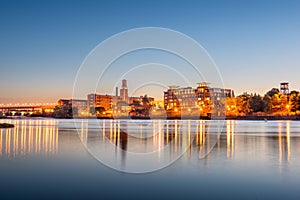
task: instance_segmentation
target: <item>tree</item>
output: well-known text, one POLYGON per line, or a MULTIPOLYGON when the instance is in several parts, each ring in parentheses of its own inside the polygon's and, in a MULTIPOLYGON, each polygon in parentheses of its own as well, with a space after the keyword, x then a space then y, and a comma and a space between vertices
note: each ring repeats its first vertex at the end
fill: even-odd
POLYGON ((264 112, 268 113, 272 113, 274 112, 274 108, 276 108, 276 105, 279 93, 279 89, 275 88, 273 88, 265 94, 263 99, 264 105, 264 112))
POLYGON ((249 106, 251 96, 249 94, 245 93, 236 97, 236 105, 238 114, 244 114, 244 115, 249 113, 250 111, 250 104, 249 106))
POLYGON ((264 110, 264 101, 263 101, 261 96, 259 95, 254 94, 256 95, 252 96, 251 96, 249 104, 250 110, 250 112, 255 112, 253 113, 259 112, 263 112, 264 110))
POLYGON ((228 98, 226 98, 226 109, 227 107, 226 115, 229 116, 233 116, 237 114, 236 99, 237 98, 230 97, 228 98))
POLYGON ((290 92, 289 99, 289 103, 288 103, 290 107, 290 111, 295 114, 298 112, 296 111, 300 111, 300 95, 299 91, 296 91, 294 90, 290 92))
POLYGON ((53 116, 57 118, 72 118, 73 116, 73 114, 72 105, 68 104, 67 105, 57 106, 54 108, 53 116))
POLYGON ((95 110, 96 116, 100 116, 105 114, 103 113, 107 110, 103 107, 96 107, 95 110))
POLYGON ((136 100, 133 100, 133 105, 136 106, 141 106, 141 105, 140 101, 136 100))
POLYGON ((273 88, 264 95, 266 95, 270 97, 272 97, 276 94, 279 94, 279 89, 277 88, 273 88))
POLYGON ((150 102, 147 95, 144 95, 142 99, 142 102, 144 106, 150 105, 149 104, 150 102))
POLYGON ((274 114, 286 114, 287 112, 287 107, 288 103, 287 96, 279 93, 275 94, 271 97, 267 95, 264 97, 264 101, 266 106, 265 108, 266 112, 274 114))

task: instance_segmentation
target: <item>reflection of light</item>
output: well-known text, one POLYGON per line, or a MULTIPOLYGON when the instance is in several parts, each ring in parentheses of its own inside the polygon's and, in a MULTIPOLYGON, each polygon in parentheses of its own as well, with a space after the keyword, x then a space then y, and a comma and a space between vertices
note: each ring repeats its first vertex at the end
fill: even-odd
POLYGON ((159 122, 158 129, 158 158, 160 158, 161 149, 162 141, 162 137, 161 126, 160 128, 161 124, 159 122))
POLYGON ((199 129, 199 139, 196 140, 199 140, 199 153, 202 152, 203 146, 203 145, 205 142, 205 125, 203 120, 200 120, 199 129))
POLYGON ((118 120, 118 143, 120 144, 116 144, 120 146, 121 145, 120 142, 120 120, 118 120))
POLYGON ((7 131, 3 140, 3 131, 1 130, 0 144, 1 150, 5 145, 5 152, 8 157, 12 155, 12 156, 25 155, 28 153, 37 153, 44 152, 48 154, 57 152, 58 144, 58 130, 55 126, 55 121, 46 122, 46 127, 42 127, 45 125, 40 121, 34 121, 30 120, 30 121, 25 120, 21 122, 15 122, 16 128, 14 129, 4 130, 7 131))
POLYGON ((102 131, 102 136, 104 142, 105 136, 105 119, 103 120, 102 131))
POLYGON ((178 131, 177 127, 178 125, 177 124, 177 120, 175 120, 175 128, 174 126, 175 130, 175 149, 174 149, 176 153, 177 151, 177 141, 178 137, 177 139, 178 135, 178 131))
POLYGON ((166 127, 167 131, 166 129, 167 139, 166 140, 168 141, 166 142, 168 145, 169 141, 169 125, 167 120, 166 123, 166 127))
POLYGON ((290 159, 290 153, 291 155, 290 146, 290 121, 286 121, 286 135, 287 145, 288 157, 287 155, 288 159, 289 161, 290 159))
POLYGON ((112 131, 113 133, 112 126, 112 121, 110 121, 110 135, 109 139, 111 142, 112 138, 112 131))
POLYGON ((114 120, 113 128, 114 132, 113 130, 114 134, 114 138, 113 136, 114 142, 114 144, 116 144, 117 134, 117 130, 116 123, 114 120))
POLYGON ((190 144, 191 138, 190 125, 190 121, 188 121, 188 146, 190 144))
POLYGON ((228 119, 226 122, 226 133, 227 147, 227 156, 229 159, 230 155, 230 149, 231 137, 230 139, 231 131, 230 122, 228 119))
POLYGON ((6 153, 9 158, 10 156, 10 131, 9 129, 6 133, 6 153))
POLYGON ((278 126, 278 137, 279 151, 279 160, 280 164, 282 160, 282 143, 281 138, 282 140, 281 135, 281 123, 279 123, 278 126))
POLYGON ((200 121, 200 147, 203 143, 203 123, 204 122, 200 121))
POLYGON ((232 139, 231 143, 232 147, 232 157, 234 154, 234 121, 231 121, 231 138, 232 136, 231 140, 232 139))
POLYGON ((140 144, 142 144, 143 140, 142 139, 143 135, 142 124, 140 124, 140 144))
POLYGON ((0 156, 2 156, 2 128, 0 131, 0 156))

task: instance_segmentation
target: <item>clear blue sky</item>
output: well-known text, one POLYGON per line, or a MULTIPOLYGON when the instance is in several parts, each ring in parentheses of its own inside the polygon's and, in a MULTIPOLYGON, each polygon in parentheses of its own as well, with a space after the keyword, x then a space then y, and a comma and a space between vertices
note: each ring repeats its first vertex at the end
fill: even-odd
POLYGON ((289 81, 292 89, 300 90, 300 1, 252 0, 218 1, 105 1, 15 1, 0 1, 0 85, 0 103, 15 102, 56 102, 58 98, 71 98, 74 79, 79 66, 90 51, 102 41, 112 35, 132 28, 153 26, 168 28, 179 31, 193 38, 207 50, 218 66, 222 75, 226 87, 234 89, 237 95, 245 91, 264 94, 268 90, 279 85, 280 81, 289 81))

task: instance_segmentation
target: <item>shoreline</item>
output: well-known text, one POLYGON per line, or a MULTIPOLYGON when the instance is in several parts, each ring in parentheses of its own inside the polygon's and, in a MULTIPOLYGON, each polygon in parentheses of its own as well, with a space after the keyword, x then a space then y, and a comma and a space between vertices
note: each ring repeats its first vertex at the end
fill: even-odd
MULTIPOLYGON (((4 117, 0 118, 1 119, 31 119, 42 118, 63 119, 120 119, 141 120, 151 120, 155 119, 170 120, 239 120, 260 121, 267 121, 284 120, 288 120, 299 121, 300 119, 300 115, 292 115, 290 116, 220 116, 216 117, 198 116, 186 116, 178 117, 180 116, 172 117, 162 117, 158 116, 152 117, 141 117, 143 116, 135 117, 113 117, 85 117, 65 118, 58 118, 46 116, 44 117, 38 116, 40 117, 4 117)), ((8 126, 8 124, 6 123, 0 123, 0 125, 5 124, 7 124, 2 126, 8 126)))

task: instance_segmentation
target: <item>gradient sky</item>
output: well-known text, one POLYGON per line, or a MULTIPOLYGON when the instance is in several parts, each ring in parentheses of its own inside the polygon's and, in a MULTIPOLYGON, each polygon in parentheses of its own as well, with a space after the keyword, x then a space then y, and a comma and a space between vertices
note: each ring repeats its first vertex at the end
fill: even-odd
MULTIPOLYGON (((78 69, 84 59, 100 42, 113 35, 129 29, 141 27, 162 27, 179 31, 193 38, 205 48, 218 66, 226 87, 234 89, 236 94, 240 94, 245 91, 263 94, 273 87, 279 87, 280 81, 289 81, 291 89, 300 90, 300 1, 282 1, 270 0, 246 1, 240 0, 230 1, 116 1, 15 1, 0 1, 0 72, 1 76, 0 103, 33 102, 55 102, 60 98, 71 98, 74 80, 78 69)), ((135 87, 133 83, 128 80, 129 86, 135 87)))

